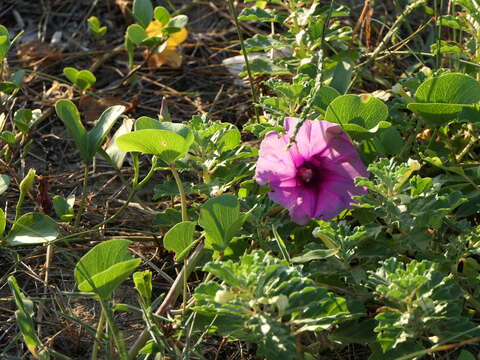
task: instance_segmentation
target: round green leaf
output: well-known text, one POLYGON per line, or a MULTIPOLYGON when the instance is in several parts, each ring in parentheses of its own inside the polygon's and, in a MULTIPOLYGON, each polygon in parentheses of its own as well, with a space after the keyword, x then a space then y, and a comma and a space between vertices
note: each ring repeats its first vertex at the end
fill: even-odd
POLYGON ((161 6, 157 6, 154 10, 154 18, 164 25, 167 24, 170 19, 170 15, 167 9, 161 6))
POLYGON ((480 102, 480 83, 466 74, 449 73, 426 81, 420 85, 415 94, 416 102, 408 104, 408 109, 420 116, 427 121, 437 125, 453 120, 466 108, 473 107, 474 104, 480 102))
POLYGON ((340 124, 344 130, 356 139, 363 139, 371 137, 380 129, 389 127, 391 124, 386 121, 389 115, 387 106, 380 100, 369 95, 358 95, 347 94, 334 99, 327 108, 325 116, 325 120, 340 124))
POLYGON ((134 44, 137 45, 141 44, 147 37, 147 34, 143 27, 137 24, 131 24, 127 29, 127 36, 130 41, 134 44))
POLYGON ((171 131, 155 129, 143 129, 123 135, 117 138, 116 143, 121 150, 127 152, 139 152, 145 154, 157 155, 162 160, 167 163, 171 163, 185 154, 190 146, 185 138, 171 131))

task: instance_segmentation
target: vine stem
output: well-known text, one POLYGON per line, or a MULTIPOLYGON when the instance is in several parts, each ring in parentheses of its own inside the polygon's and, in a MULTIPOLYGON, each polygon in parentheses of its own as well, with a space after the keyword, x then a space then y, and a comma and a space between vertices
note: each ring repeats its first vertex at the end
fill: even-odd
POLYGON ((235 23, 237 34, 239 38, 242 53, 244 57, 245 64, 249 80, 251 89, 252 97, 254 104, 254 109, 257 122, 260 123, 260 118, 257 106, 258 102, 258 98, 255 87, 254 83, 251 69, 248 57, 245 49, 244 42, 243 33, 242 33, 238 19, 238 14, 235 7, 233 0, 228 0, 229 8, 235 23))
POLYGON ((80 223, 80 221, 81 217, 85 209, 86 202, 87 196, 88 185, 89 171, 89 167, 88 163, 85 163, 84 166, 83 189, 82 187, 82 198, 80 203, 80 207, 77 213, 75 220, 74 226, 77 230, 80 223))

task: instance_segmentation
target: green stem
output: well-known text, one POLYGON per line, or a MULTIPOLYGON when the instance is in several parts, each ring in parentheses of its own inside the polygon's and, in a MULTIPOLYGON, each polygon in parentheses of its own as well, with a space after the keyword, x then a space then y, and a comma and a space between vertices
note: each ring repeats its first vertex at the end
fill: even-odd
POLYGON ((246 68, 250 84, 255 114, 257 123, 260 123, 260 118, 257 106, 258 102, 258 98, 255 87, 254 83, 251 69, 248 57, 245 49, 244 42, 243 33, 242 33, 238 19, 238 15, 236 9, 234 5, 233 0, 229 0, 228 2, 231 13, 235 23, 237 33, 239 38, 242 54, 243 54, 246 68))
POLYGON ((21 192, 20 193, 19 198, 16 205, 15 219, 15 223, 17 221, 20 216, 22 204, 23 204, 25 197, 25 193, 21 192))
POLYGON ((81 217, 85 209, 86 202, 87 196, 88 185, 89 169, 88 163, 84 163, 84 176, 83 180, 82 197, 80 204, 80 206, 75 219, 74 227, 77 228, 79 227, 81 217))
POLYGON ((121 360, 128 360, 128 354, 126 350, 125 345, 123 341, 119 335, 118 331, 113 320, 113 315, 110 309, 104 299, 100 298, 99 297, 99 301, 102 309, 102 313, 104 313, 109 330, 113 338, 116 347, 119 353, 121 360))
POLYGON ((178 188, 181 199, 181 207, 182 221, 188 221, 188 215, 187 208, 186 195, 183 184, 178 173, 173 164, 171 164, 170 167, 173 176, 176 182, 176 184, 178 188))
POLYGON ((91 356, 91 360, 97 360, 98 352, 98 348, 102 332, 105 325, 106 318, 105 315, 104 311, 102 309, 97 329, 97 331, 95 336, 94 343, 91 356))

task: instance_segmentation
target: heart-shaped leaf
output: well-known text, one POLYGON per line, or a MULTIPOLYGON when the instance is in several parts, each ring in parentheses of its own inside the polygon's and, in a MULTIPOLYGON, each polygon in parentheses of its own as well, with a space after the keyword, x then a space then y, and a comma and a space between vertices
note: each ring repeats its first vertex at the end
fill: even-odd
POLYGON ((425 120, 433 125, 441 125, 456 118, 465 108, 471 108, 480 101, 480 83, 466 74, 449 73, 423 82, 418 88, 415 95, 416 102, 408 104, 408 109, 420 116, 425 120))
POLYGON ((194 243, 193 238, 195 230, 195 223, 191 221, 185 221, 177 224, 173 227, 165 234, 163 242, 165 249, 175 252, 175 260, 179 261, 183 260, 188 253, 187 250, 191 248, 194 243))
POLYGON ((171 131, 156 129, 144 129, 120 136, 116 141, 117 145, 122 151, 131 152, 139 152, 145 154, 157 155, 162 160, 167 163, 172 163, 177 159, 186 154, 190 146, 190 145, 185 138, 171 131))
POLYGON ((215 250, 222 251, 227 248, 229 243, 238 232, 249 214, 241 213, 239 203, 236 197, 232 195, 225 194, 218 197, 208 200, 200 209, 199 225, 202 226, 205 231, 206 237, 206 244, 215 250))
POLYGON ((386 121, 389 115, 387 106, 380 100, 369 95, 358 95, 347 94, 336 98, 330 104, 327 109, 325 116, 325 120, 340 124, 345 131, 354 138, 359 140, 372 137, 379 129, 388 127, 392 124, 386 121))
POLYGON ((87 292, 94 292, 102 298, 108 298, 118 286, 129 277, 132 272, 140 265, 141 259, 134 259, 128 249, 131 241, 123 239, 115 239, 98 244, 84 255, 75 266, 74 273, 74 277, 79 290, 87 292))
POLYGON ((63 71, 68 80, 77 86, 80 90, 84 91, 90 88, 96 82, 96 78, 93 73, 87 70, 78 70, 74 68, 70 67, 66 67, 63 71))
POLYGON ((13 246, 18 245, 26 245, 46 243, 56 239, 58 235, 58 226, 56 222, 48 216, 40 213, 27 213, 20 217, 13 225, 8 235, 5 240, 8 244, 13 246))

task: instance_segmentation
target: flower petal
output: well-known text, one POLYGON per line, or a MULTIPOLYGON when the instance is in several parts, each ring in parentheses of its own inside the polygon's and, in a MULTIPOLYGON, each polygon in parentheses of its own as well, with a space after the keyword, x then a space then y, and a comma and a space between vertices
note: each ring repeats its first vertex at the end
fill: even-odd
POLYGON ((280 135, 276 132, 270 132, 265 137, 260 146, 259 158, 256 167, 256 179, 259 184, 264 185, 268 184, 273 187, 278 186, 296 186, 296 170, 297 164, 301 164, 303 161, 302 157, 298 154, 293 146, 288 149, 288 135, 280 135))

